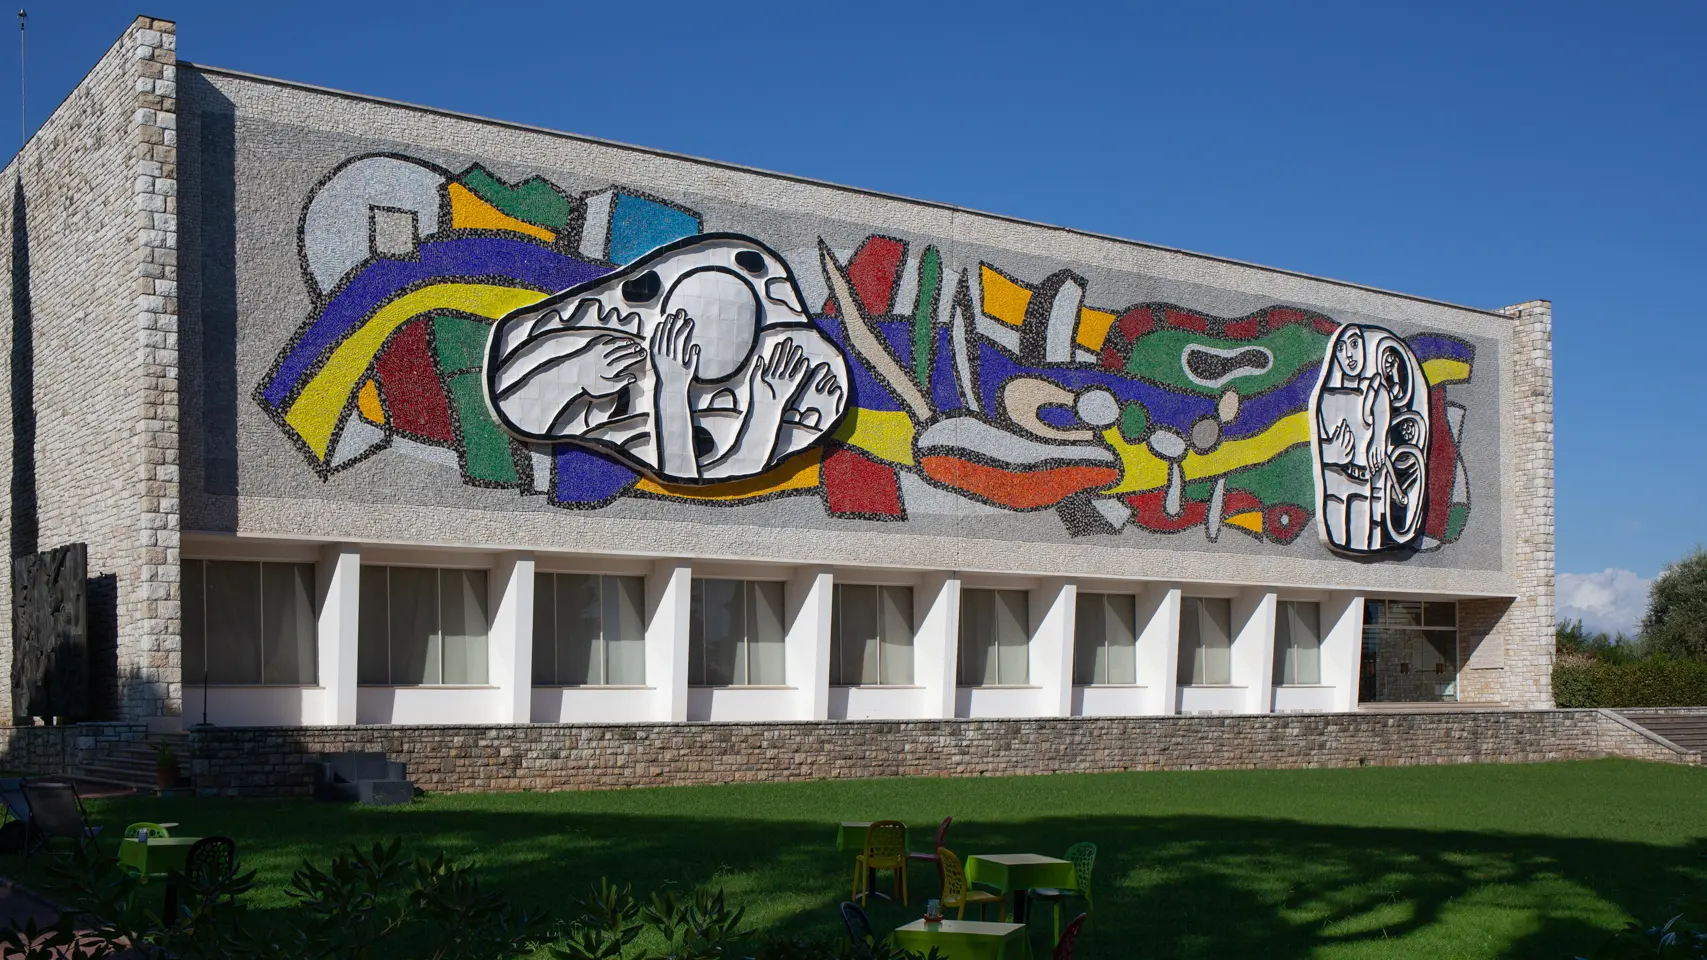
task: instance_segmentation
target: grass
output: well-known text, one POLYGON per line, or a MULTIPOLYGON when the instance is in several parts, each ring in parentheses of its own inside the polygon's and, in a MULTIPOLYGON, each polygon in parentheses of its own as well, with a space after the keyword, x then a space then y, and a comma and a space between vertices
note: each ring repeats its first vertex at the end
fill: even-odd
MULTIPOLYGON (((522 902, 569 914, 574 898, 601 876, 632 883, 640 895, 666 883, 722 885, 756 924, 790 933, 833 934, 841 929, 833 906, 848 895, 852 854, 834 850, 835 823, 845 819, 902 818, 921 843, 945 813, 956 817, 948 845, 957 852, 1059 852, 1078 839, 1098 843, 1095 909, 1079 957, 1465 958, 1574 956, 1589 952, 1631 917, 1655 918, 1707 872, 1707 769, 1609 760, 1558 764, 1296 771, 1187 772, 965 779, 912 779, 551 793, 429 796, 406 808, 374 809, 285 801, 130 798, 91 802, 91 816, 115 829, 132 820, 180 821, 186 834, 235 836, 246 867, 257 868, 266 887, 251 902, 262 911, 283 905, 282 884, 304 856, 321 861, 342 845, 402 835, 409 849, 476 859, 483 878, 522 902)), ((924 898, 937 895, 934 870, 913 869, 913 907, 875 904, 873 918, 882 930, 918 917, 924 898)), ((1041 957, 1048 926, 1046 914, 1033 924, 1041 957)))

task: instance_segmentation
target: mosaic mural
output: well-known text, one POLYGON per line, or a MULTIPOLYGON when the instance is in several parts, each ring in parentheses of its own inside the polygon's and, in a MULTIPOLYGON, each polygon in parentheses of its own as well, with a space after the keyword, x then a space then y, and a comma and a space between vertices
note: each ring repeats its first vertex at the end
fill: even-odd
POLYGON ((827 516, 893 522, 931 515, 1049 512, 1075 537, 1136 531, 1293 544, 1320 514, 1322 540, 1347 553, 1434 548, 1458 540, 1469 518, 1469 484, 1459 452, 1466 410, 1448 399, 1448 387, 1472 378, 1474 347, 1439 333, 1401 337, 1285 304, 1226 318, 1159 301, 1126 305, 1070 270, 1026 277, 989 261, 956 262, 932 244, 883 235, 819 238, 816 262, 788 262, 760 238, 706 231, 699 212, 621 185, 573 196, 542 177, 507 183, 477 164, 457 173, 410 157, 370 154, 333 168, 309 195, 300 222, 301 271, 315 305, 253 395, 322 478, 385 451, 456 468, 467 485, 513 489, 567 509, 599 509, 623 498, 654 498, 713 507, 788 497, 816 498, 827 516), (822 277, 823 302, 808 302, 800 270, 822 277))

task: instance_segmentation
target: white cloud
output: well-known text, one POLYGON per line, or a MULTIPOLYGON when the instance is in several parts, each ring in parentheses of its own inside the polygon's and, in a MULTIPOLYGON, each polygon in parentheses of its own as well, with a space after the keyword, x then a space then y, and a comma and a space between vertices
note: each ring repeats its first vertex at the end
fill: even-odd
POLYGON ((1581 619, 1586 629, 1615 635, 1621 631, 1633 637, 1639 621, 1646 611, 1651 578, 1643 578, 1628 570, 1609 568, 1598 573, 1582 574, 1560 573, 1556 579, 1556 603, 1557 617, 1562 620, 1581 619))

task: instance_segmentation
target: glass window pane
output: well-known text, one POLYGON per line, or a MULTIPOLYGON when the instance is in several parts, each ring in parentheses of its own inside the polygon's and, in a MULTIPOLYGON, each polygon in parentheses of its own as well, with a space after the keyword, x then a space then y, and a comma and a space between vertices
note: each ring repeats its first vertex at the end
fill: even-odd
POLYGON ((603 682, 600 577, 596 575, 558 574, 555 579, 555 601, 557 612, 557 630, 555 638, 559 683, 563 685, 599 684, 603 682))
POLYGON ((390 685, 438 684, 442 682, 440 635, 438 624, 439 602, 439 570, 432 568, 391 567, 389 574, 390 685))
POLYGON ((1028 597, 1026 591, 1004 590, 997 593, 998 659, 998 682, 1002 684, 1026 684, 1029 679, 1029 636, 1028 597))
POLYGON ((706 642, 704 624, 704 590, 705 580, 693 579, 690 586, 689 650, 688 679, 689 685, 706 685, 706 642))
POLYGON ((260 564, 252 562, 208 561, 206 566, 205 595, 207 650, 209 681, 218 684, 253 684, 261 682, 260 564))
POLYGON ((1449 602, 1429 601, 1424 604, 1424 612, 1423 621, 1424 625, 1430 627, 1457 628, 1456 609, 1456 602, 1449 602))
POLYGON ((262 563, 262 647, 264 656, 262 683, 312 685, 316 678, 316 627, 314 605, 314 566, 310 564, 288 563, 262 563))
POLYGON ((488 641, 487 570, 452 570, 441 570, 441 606, 444 664, 442 674, 444 684, 486 684, 488 679, 488 641))
POLYGON ((746 675, 743 649, 746 631, 743 581, 706 579, 698 582, 701 586, 701 596, 704 663, 703 684, 721 686, 746 683, 746 675))
POLYGON ((181 611, 183 640, 182 655, 182 680, 185 685, 197 685, 203 683, 205 664, 204 574, 205 566, 203 561, 191 560, 182 562, 181 611))
POLYGON ((964 686, 976 686, 997 683, 995 648, 996 642, 996 600, 994 591, 978 589, 962 589, 959 647, 959 683, 964 686))
POLYGON ((838 588, 839 609, 833 616, 839 621, 841 661, 838 665, 843 682, 849 685, 878 683, 879 647, 879 614, 877 598, 878 588, 874 586, 848 584, 838 588))
POLYGON ((749 609, 747 623, 748 676, 746 682, 753 685, 782 685, 786 683, 785 668, 785 641, 784 584, 773 580, 748 583, 749 609))
POLYGON ((358 682, 364 684, 385 685, 390 683, 389 655, 389 633, 390 625, 388 577, 389 567, 363 565, 360 570, 358 645, 358 682))
POLYGON ((1106 656, 1105 684, 1136 684, 1136 598, 1129 595, 1105 594, 1106 656))
POLYGON ((537 686, 551 686, 559 684, 556 674, 555 574, 536 572, 535 576, 532 645, 532 685, 537 686))
POLYGON ((1299 602, 1291 604, 1291 620, 1294 655, 1294 678, 1290 682, 1303 685, 1316 685, 1321 683, 1320 660, 1320 644, 1321 640, 1319 604, 1299 602))
POLYGON ((1200 634, 1202 638, 1203 668, 1204 684, 1225 685, 1230 683, 1231 645, 1230 625, 1231 621, 1230 600, 1222 598, 1201 598, 1200 603, 1202 617, 1200 624, 1200 634))
POLYGON ((645 683, 644 592, 644 578, 635 576, 605 576, 603 586, 606 683, 620 685, 641 685, 645 683))
POLYGON ((843 594, 844 584, 833 584, 831 621, 830 625, 829 682, 831 686, 850 685, 848 680, 844 680, 842 665, 842 641, 841 620, 844 607, 843 594))
POLYGON ((1105 683, 1107 674, 1107 644, 1106 605, 1102 594, 1080 592, 1076 597, 1074 652, 1074 682, 1080 685, 1105 683))
POLYGON ((883 684, 912 684, 914 675, 913 657, 914 641, 913 624, 913 589, 905 586, 884 586, 879 591, 881 604, 880 617, 881 646, 880 671, 877 681, 883 684))
POLYGON ((1390 626, 1403 627, 1422 625, 1422 603, 1418 601, 1388 601, 1384 604, 1385 610, 1385 623, 1390 626))
POLYGON ((1179 617, 1179 643, 1177 673, 1177 682, 1181 685, 1195 685, 1203 682, 1202 644, 1200 626, 1201 613, 1199 598, 1182 596, 1179 617))

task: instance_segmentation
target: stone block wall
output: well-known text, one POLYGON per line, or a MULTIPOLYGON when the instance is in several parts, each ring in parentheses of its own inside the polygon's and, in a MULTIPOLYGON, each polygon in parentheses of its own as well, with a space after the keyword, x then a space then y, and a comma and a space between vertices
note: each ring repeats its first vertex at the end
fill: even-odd
POLYGON ((1155 770, 1335 767, 1575 760, 1613 756, 1690 763, 1700 758, 1677 754, 1597 710, 1182 717, 612 725, 434 726, 287 728, 219 728, 191 732, 192 777, 201 791, 224 796, 307 795, 313 782, 310 764, 321 752, 380 751, 407 763, 413 782, 427 790, 444 792, 588 789, 907 776, 986 776, 1155 770))
MULTIPOLYGON (((97 668, 94 698, 109 715, 139 718, 178 713, 178 566, 176 274, 177 214, 175 28, 171 22, 138 17, 45 122, 6 171, 0 196, 11 323, 4 332, 13 406, 4 426, 13 466, 13 494, 6 505, 13 555, 81 540, 89 545, 92 658, 97 668)), ((10 617, 0 617, 0 663, 11 664, 10 617)))
POLYGON ((1513 318, 1512 402, 1516 425, 1515 476, 1510 480, 1511 515, 1515 517, 1513 575, 1519 594, 1500 622, 1504 651, 1503 702, 1515 706, 1539 707, 1552 705, 1551 673, 1555 646, 1555 548, 1553 394, 1551 329, 1552 309, 1550 301, 1535 300, 1504 308, 1503 313, 1513 318))
POLYGON ((0 769, 38 775, 72 774, 110 748, 142 739, 146 731, 145 724, 116 722, 47 727, 0 727, 0 769))

